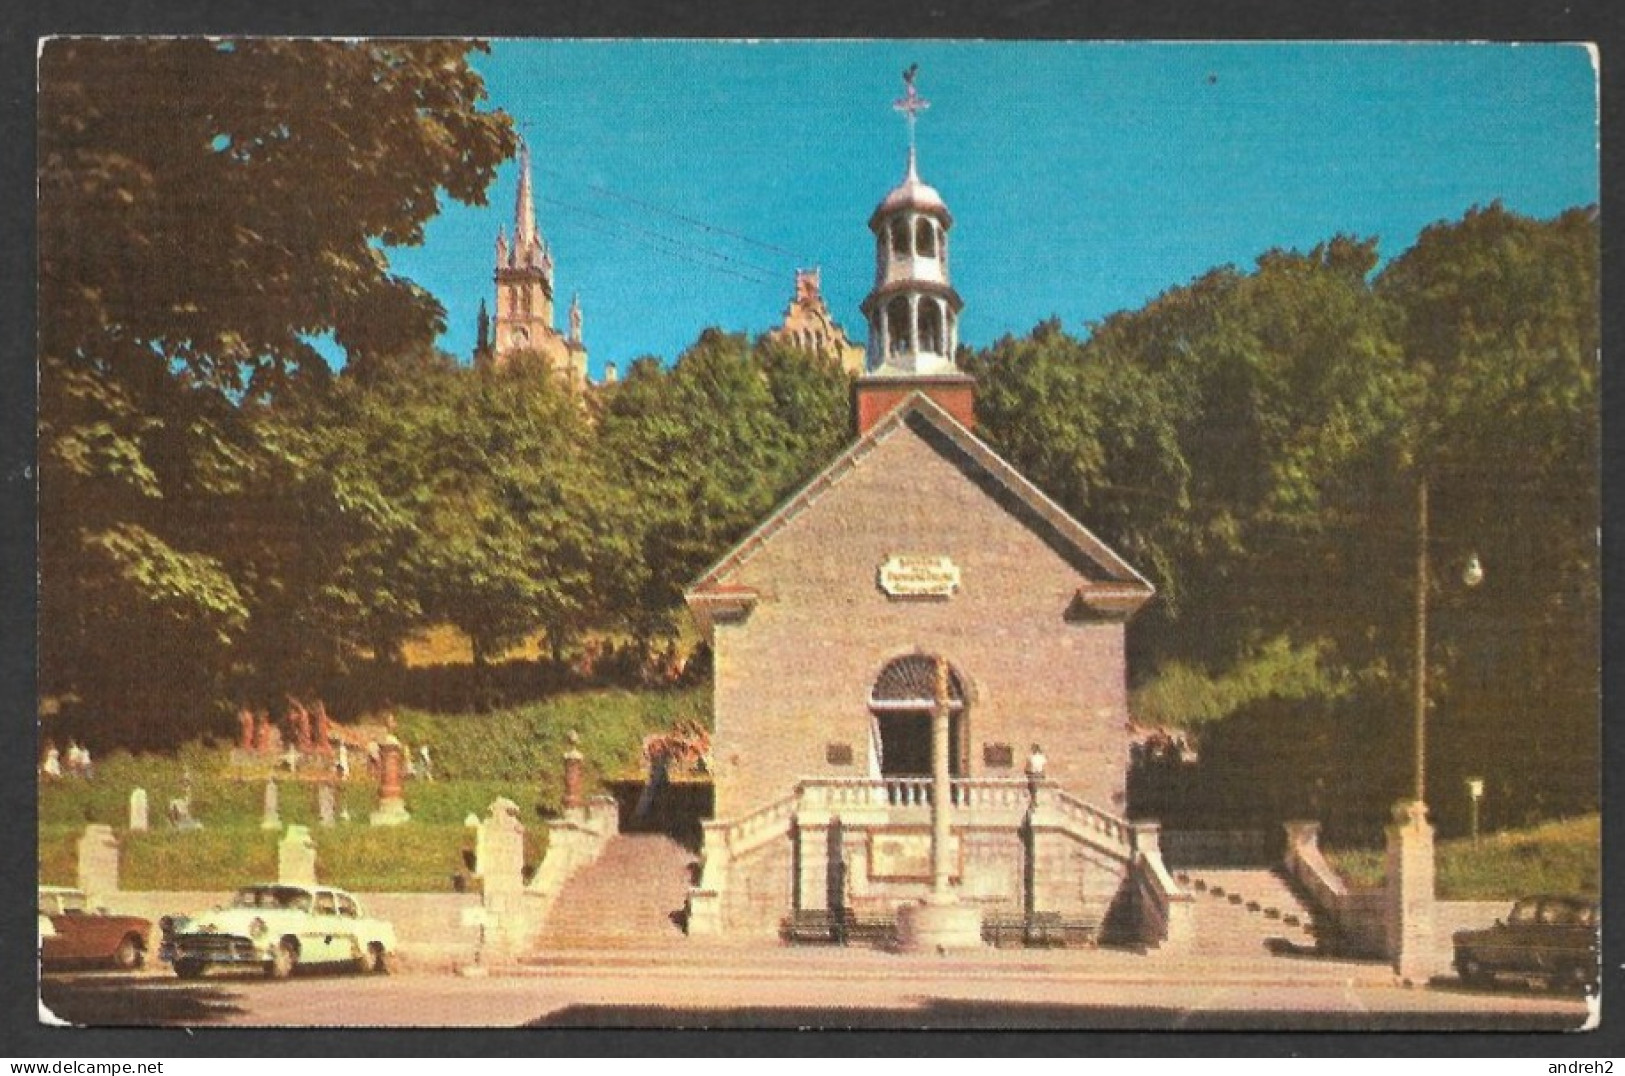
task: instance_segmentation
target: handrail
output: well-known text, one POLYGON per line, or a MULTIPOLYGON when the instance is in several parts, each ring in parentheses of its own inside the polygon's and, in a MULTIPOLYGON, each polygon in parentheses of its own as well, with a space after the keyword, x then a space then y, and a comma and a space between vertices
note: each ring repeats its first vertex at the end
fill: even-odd
MULTIPOLYGON (((928 777, 815 777, 803 779, 799 786, 804 805, 825 808, 856 807, 929 807, 933 801, 933 780, 928 777)), ((1029 785, 1024 779, 1000 778, 955 778, 950 783, 950 804, 956 808, 987 809, 1025 809, 1029 800, 1029 785)))
POLYGON ((721 833, 723 845, 730 855, 739 855, 754 848, 764 834, 769 837, 776 836, 787 830, 789 821, 799 797, 799 788, 776 800, 764 805, 745 815, 733 820, 710 823, 704 828, 721 833))
POLYGON ((1132 850, 1132 826, 1127 820, 1109 813, 1057 787, 1047 786, 1047 797, 1066 818, 1078 824, 1080 830, 1079 835, 1127 856, 1132 850))
MULTIPOLYGON (((730 857, 744 854, 772 837, 782 834, 798 809, 929 808, 932 802, 933 780, 922 777, 815 777, 802 779, 791 792, 739 818, 706 824, 707 835, 719 834, 722 847, 730 857)), ((1038 785, 1039 805, 1052 807, 1075 837, 1126 858, 1133 852, 1131 823, 1046 782, 1038 785)), ((951 803, 955 810, 996 810, 1025 811, 1032 802, 1033 786, 1024 778, 982 778, 956 778, 950 783, 951 803)))

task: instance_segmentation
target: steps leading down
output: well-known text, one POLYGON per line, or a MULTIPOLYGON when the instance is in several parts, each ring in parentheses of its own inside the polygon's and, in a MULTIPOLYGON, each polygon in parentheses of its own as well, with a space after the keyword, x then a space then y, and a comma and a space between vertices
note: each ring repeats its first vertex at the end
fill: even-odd
POLYGON ((1309 952, 1316 948, 1316 936, 1312 913, 1283 875, 1273 869, 1191 868, 1176 872, 1176 881, 1194 895, 1194 954, 1240 956, 1266 955, 1272 952, 1309 952))
POLYGON ((559 893, 538 940, 545 948, 626 948, 680 942, 684 937, 681 921, 696 856, 673 838, 661 833, 621 833, 610 840, 597 860, 570 879, 559 893))

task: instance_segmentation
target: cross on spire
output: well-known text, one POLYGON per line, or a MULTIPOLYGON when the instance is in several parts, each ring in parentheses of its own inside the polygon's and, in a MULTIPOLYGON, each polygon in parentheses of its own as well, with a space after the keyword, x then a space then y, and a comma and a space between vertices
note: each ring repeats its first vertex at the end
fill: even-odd
POLYGON ((918 70, 918 63, 913 63, 902 73, 905 84, 905 94, 893 102, 893 108, 904 114, 907 122, 909 137, 909 148, 911 165, 915 154, 915 131, 918 114, 929 108, 929 102, 918 94, 915 82, 918 70))

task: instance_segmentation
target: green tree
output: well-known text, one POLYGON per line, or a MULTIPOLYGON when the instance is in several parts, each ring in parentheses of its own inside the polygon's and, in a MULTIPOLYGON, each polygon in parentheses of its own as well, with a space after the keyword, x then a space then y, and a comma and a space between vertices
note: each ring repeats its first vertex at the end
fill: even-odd
MULTIPOLYGON (((1543 222, 1492 205, 1431 227, 1377 278, 1377 290, 1401 312, 1399 339, 1425 386, 1409 433, 1410 483, 1424 476, 1430 484, 1435 562, 1431 657, 1438 787, 1457 787, 1467 773, 1485 777, 1495 794, 1485 804, 1505 824, 1596 807, 1599 762, 1600 579, 1599 522, 1600 233, 1594 208, 1576 208, 1543 222), (1471 591, 1460 583, 1461 562, 1471 553, 1481 557, 1485 582, 1471 591)), ((1445 801, 1460 814, 1460 796, 1445 801)))
POLYGON ((1150 576, 1160 597, 1137 621, 1134 637, 1142 669, 1176 657, 1222 669, 1285 632, 1310 642, 1332 629, 1324 618, 1345 608, 1332 599, 1350 580, 1346 534, 1350 483, 1377 469, 1403 420, 1407 379, 1385 310, 1366 282, 1376 258, 1374 244, 1339 238, 1304 254, 1272 250, 1251 273, 1219 268, 1135 311, 1113 315, 1081 343, 1049 321, 1022 341, 1006 339, 971 364, 982 382, 977 414, 984 435, 1046 490, 1150 576))
POLYGON ((123 719, 105 735, 124 736, 151 720, 194 716, 224 675, 229 649, 276 590, 308 586, 310 578, 275 579, 293 560, 260 544, 289 516, 262 517, 267 475, 308 490, 310 452, 255 416, 257 408, 299 382, 322 383, 328 373, 314 342, 325 335, 357 366, 426 342, 441 326, 442 312, 432 297, 390 271, 383 246, 418 242, 442 192, 477 203, 514 141, 506 118, 479 110, 484 88, 461 43, 155 39, 60 39, 42 49, 39 74, 41 687, 48 694, 79 698, 89 710, 123 719))
POLYGON ((709 329, 667 370, 651 359, 637 361, 608 401, 600 426, 601 449, 618 485, 635 501, 639 569, 633 574, 637 589, 625 607, 627 627, 643 641, 671 632, 684 588, 832 455, 848 436, 848 380, 838 367, 806 352, 765 343, 751 347, 744 337, 709 329))

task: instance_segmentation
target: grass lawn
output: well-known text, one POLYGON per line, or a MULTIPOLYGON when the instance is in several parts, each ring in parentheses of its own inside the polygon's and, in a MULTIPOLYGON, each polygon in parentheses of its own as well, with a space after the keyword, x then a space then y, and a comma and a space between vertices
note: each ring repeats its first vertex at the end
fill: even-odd
POLYGON ((267 780, 276 776, 280 821, 309 826, 317 845, 318 877, 350 889, 397 891, 448 891, 463 864, 462 851, 473 844, 464 820, 471 814, 483 818, 499 796, 516 802, 527 831, 526 863, 539 864, 546 843, 545 819, 557 813, 562 792, 562 757, 571 731, 578 731, 591 792, 603 779, 638 772, 642 736, 682 721, 708 718, 708 692, 695 690, 635 692, 610 690, 569 693, 523 707, 472 716, 400 711, 398 732, 408 745, 432 744, 437 781, 407 780, 404 793, 412 821, 399 827, 371 827, 366 820, 376 805, 376 788, 358 757, 339 801, 352 820, 328 829, 319 826, 317 782, 276 774, 268 760, 236 761, 231 750, 188 743, 172 756, 111 752, 98 763, 95 779, 46 782, 39 787, 39 876, 42 884, 74 884, 78 841, 87 823, 110 824, 123 843, 122 884, 128 889, 222 889, 275 877, 277 832, 259 829, 267 780), (193 814, 205 828, 181 833, 167 826, 165 809, 190 784, 193 814), (129 795, 137 787, 147 790, 151 830, 143 835, 127 833, 129 795))
MULTIPOLYGON (((1476 846, 1470 837, 1445 841, 1437 845, 1437 892, 1440 899, 1457 900, 1511 899, 1537 893, 1597 895, 1600 891, 1601 851, 1600 815, 1592 814, 1526 829, 1483 835, 1476 846)), ((1384 852, 1370 849, 1341 850, 1327 849, 1327 858, 1354 885, 1365 887, 1381 886, 1385 875, 1384 852)))
MULTIPOLYGON (((434 820, 446 812, 427 810, 401 826, 377 827, 367 824, 365 811, 353 814, 353 820, 327 828, 310 826, 317 848, 317 876, 321 881, 359 891, 420 892, 452 891, 456 874, 464 869, 463 851, 473 847, 473 833, 459 821, 434 820)), ((182 832, 162 826, 145 833, 131 833, 118 826, 115 831, 121 842, 121 887, 130 890, 217 890, 277 877, 277 844, 283 833, 237 824, 182 832)), ((40 828, 39 877, 41 884, 75 885, 78 840, 83 827, 57 824, 40 828)), ((526 863, 538 864, 546 846, 546 831, 539 819, 526 821, 526 863)))

